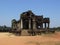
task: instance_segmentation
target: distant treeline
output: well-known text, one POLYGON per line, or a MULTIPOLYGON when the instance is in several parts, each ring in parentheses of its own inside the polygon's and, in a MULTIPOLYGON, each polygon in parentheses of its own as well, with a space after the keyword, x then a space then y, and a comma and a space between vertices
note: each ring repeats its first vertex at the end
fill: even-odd
POLYGON ((0 26, 0 32, 8 32, 12 29, 11 28, 6 26, 5 24, 4 26, 0 26))
POLYGON ((60 27, 53 27, 55 28, 50 28, 50 30, 60 31, 60 27))
MULTIPOLYGON (((10 32, 12 28, 11 27, 7 27, 5 24, 4 26, 0 26, 0 32, 10 32)), ((55 28, 50 28, 50 30, 60 31, 60 27, 53 27, 55 28)))

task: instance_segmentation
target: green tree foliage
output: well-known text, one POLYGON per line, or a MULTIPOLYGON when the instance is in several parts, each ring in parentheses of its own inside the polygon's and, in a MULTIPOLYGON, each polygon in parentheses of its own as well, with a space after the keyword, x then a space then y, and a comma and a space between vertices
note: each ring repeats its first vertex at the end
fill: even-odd
POLYGON ((60 31, 60 27, 54 27, 49 29, 52 29, 50 30, 60 31))
POLYGON ((0 26, 0 32, 8 32, 12 29, 11 28, 6 26, 5 24, 4 26, 0 26))

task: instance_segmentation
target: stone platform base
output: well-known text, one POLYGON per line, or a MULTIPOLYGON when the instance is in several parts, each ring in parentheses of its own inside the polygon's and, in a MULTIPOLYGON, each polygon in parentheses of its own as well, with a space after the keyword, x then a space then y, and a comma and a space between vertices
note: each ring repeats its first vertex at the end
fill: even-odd
POLYGON ((28 30, 30 29, 25 30, 27 29, 23 29, 19 31, 17 31, 13 32, 17 35, 24 36, 30 36, 41 35, 42 33, 46 34, 47 33, 54 33, 55 31, 54 30, 44 29, 40 29, 30 30, 32 29, 28 30))
POLYGON ((21 32, 21 36, 29 36, 30 34, 29 35, 28 30, 22 30, 21 32))

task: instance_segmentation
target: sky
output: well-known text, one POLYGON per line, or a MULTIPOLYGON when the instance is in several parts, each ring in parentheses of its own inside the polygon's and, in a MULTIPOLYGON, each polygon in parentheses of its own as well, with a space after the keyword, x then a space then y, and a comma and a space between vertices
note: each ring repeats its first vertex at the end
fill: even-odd
POLYGON ((50 27, 59 27, 60 25, 60 0, 0 0, 0 24, 1 26, 5 25, 11 27, 11 23, 12 19, 14 19, 19 20, 20 16, 21 13, 29 10, 32 10, 33 13, 37 15, 43 15, 45 17, 49 17, 50 19, 50 27))

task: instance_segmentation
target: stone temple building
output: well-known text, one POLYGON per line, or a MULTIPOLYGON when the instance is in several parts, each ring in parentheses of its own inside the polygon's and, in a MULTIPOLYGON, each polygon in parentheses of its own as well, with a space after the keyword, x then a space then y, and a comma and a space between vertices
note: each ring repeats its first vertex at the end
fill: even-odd
POLYGON ((20 18, 17 22, 14 18, 12 21, 12 31, 17 31, 15 32, 19 31, 17 32, 24 30, 40 30, 45 29, 49 29, 50 19, 48 17, 46 18, 43 17, 43 15, 35 15, 31 10, 27 10, 29 11, 23 12, 20 16, 20 18))

